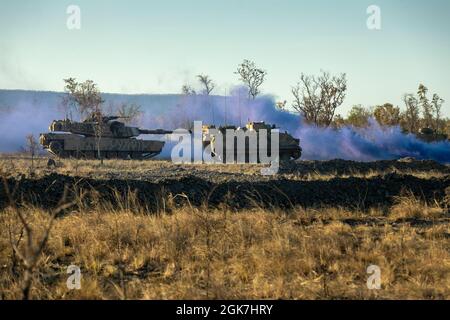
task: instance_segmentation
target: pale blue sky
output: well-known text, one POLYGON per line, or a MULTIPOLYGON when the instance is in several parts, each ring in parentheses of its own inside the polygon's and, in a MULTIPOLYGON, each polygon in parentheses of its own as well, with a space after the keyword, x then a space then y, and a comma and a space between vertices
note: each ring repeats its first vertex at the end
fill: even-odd
POLYGON ((263 93, 273 94, 280 100, 291 100, 290 88, 297 80, 301 72, 316 74, 322 69, 335 73, 344 72, 348 74, 349 86, 348 95, 340 112, 345 113, 352 104, 373 105, 389 101, 401 105, 402 93, 415 92, 420 81, 449 101, 444 106, 445 115, 450 115, 450 0, 340 0, 301 1, 297 0, 194 0, 190 1, 174 0, 162 1, 142 0, 39 0, 0 1, 0 89, 63 90, 62 79, 71 76, 81 79, 94 79, 103 91, 123 93, 178 93, 183 83, 188 82, 195 86, 195 74, 208 72, 219 85, 216 94, 223 94, 225 89, 239 82, 234 71, 243 58, 251 59, 268 71, 267 81, 263 86, 263 93), (381 7, 382 27, 381 31, 369 31, 366 26, 366 9, 371 3, 381 7), (66 9, 71 3, 81 7, 81 30, 67 30, 66 25, 66 9))

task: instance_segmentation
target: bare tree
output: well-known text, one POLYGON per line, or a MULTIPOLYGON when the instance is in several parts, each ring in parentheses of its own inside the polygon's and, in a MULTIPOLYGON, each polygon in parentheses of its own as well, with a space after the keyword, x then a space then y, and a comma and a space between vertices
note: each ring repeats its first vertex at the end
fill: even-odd
POLYGON ((336 110, 343 102, 345 98, 347 87, 346 73, 336 76, 332 76, 327 72, 322 71, 320 75, 316 77, 312 75, 308 76, 302 73, 300 77, 300 81, 292 89, 292 93, 294 97, 294 101, 292 107, 304 117, 306 121, 319 126, 329 126, 332 122, 336 110))
POLYGON ((196 92, 190 85, 187 84, 183 85, 181 90, 183 95, 181 103, 176 106, 180 108, 181 121, 180 126, 183 128, 187 128, 187 129, 191 126, 191 122, 189 120, 189 115, 188 117, 189 112, 186 112, 186 109, 191 106, 191 102, 192 102, 191 98, 192 96, 194 101, 195 100, 196 92))
POLYGON ((201 75, 197 75, 197 77, 199 81, 203 87, 203 91, 205 95, 210 95, 210 94, 213 90, 215 88, 215 84, 212 80, 208 75, 200 74, 201 75))
POLYGON ((414 133, 418 132, 420 124, 419 107, 419 102, 413 94, 405 94, 403 98, 406 108, 405 112, 402 114, 402 118, 401 122, 403 129, 410 133, 414 133))
MULTIPOLYGON (((37 269, 43 252, 47 244, 55 219, 59 213, 75 205, 78 201, 67 202, 67 189, 65 186, 63 195, 55 209, 51 210, 49 217, 49 221, 47 225, 44 229, 40 238, 36 237, 37 229, 33 228, 31 224, 28 220, 23 208, 16 205, 16 200, 14 199, 16 188, 11 192, 7 179, 3 177, 3 184, 6 197, 9 203, 9 207, 18 219, 21 225, 21 230, 17 241, 11 225, 9 225, 9 235, 10 245, 14 254, 14 258, 18 257, 22 263, 24 270, 22 281, 22 300, 29 300, 31 296, 31 291, 35 274, 37 269), (23 236, 24 234, 26 242, 23 246, 19 246, 23 236)), ((80 198, 85 197, 83 193, 80 198)))
POLYGON ((142 115, 141 106, 137 104, 133 103, 130 104, 122 103, 118 109, 117 112, 118 116, 125 118, 125 122, 127 123, 131 123, 138 120, 142 115))
POLYGON ((33 134, 30 134, 26 136, 26 140, 27 144, 26 148, 29 153, 31 157, 31 171, 33 171, 34 167, 34 158, 38 151, 39 146, 38 143, 33 134))
POLYGON ((238 67, 237 71, 234 73, 239 75, 241 80, 248 88, 249 98, 255 99, 260 92, 260 87, 263 83, 267 74, 268 73, 264 70, 256 67, 255 63, 249 60, 245 59, 238 67))
POLYGON ((211 102, 209 98, 209 96, 214 89, 216 85, 208 75, 201 74, 196 76, 203 87, 203 92, 207 97, 207 103, 209 107, 211 110, 212 120, 214 124, 215 121, 214 110, 214 106, 211 102))

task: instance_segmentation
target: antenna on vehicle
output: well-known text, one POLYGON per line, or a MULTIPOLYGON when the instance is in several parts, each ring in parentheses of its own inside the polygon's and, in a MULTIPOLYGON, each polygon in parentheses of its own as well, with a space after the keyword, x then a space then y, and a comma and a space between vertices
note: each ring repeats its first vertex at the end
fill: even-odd
POLYGON ((239 117, 239 126, 242 127, 242 117, 241 112, 240 99, 241 91, 239 87, 238 92, 238 101, 239 117))
POLYGON ((224 99, 225 98, 224 102, 225 112, 224 116, 225 120, 225 126, 227 126, 227 91, 225 87, 224 91, 225 89, 225 95, 224 99))

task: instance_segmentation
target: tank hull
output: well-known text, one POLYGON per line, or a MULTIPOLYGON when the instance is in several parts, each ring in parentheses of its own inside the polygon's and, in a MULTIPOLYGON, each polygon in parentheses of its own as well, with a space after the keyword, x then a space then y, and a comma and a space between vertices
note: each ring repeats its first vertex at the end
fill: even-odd
MULTIPOLYGON (((251 152, 247 144, 241 153, 235 146, 231 158, 233 162, 239 162, 248 163, 252 162, 251 159, 256 159, 257 164, 261 162, 260 155, 259 157, 260 151, 258 147, 255 152, 251 152), (239 159, 244 159, 244 161, 239 161, 239 159)), ((285 161, 292 160, 296 160, 301 157, 302 149, 298 146, 285 146, 279 148, 278 153, 279 159, 285 161)), ((222 146, 222 152, 219 152, 215 143, 205 142, 204 141, 203 146, 205 148, 209 147, 211 151, 211 156, 214 157, 218 154, 222 154, 221 161, 226 163, 227 155, 226 148, 222 146)), ((263 154, 270 155, 271 153, 271 149, 270 147, 263 151, 263 154)))
MULTIPOLYGON (((219 127, 217 131, 214 127, 206 125, 203 128, 203 147, 209 149, 213 158, 218 157, 216 161, 245 163, 254 162, 261 163, 260 154, 268 156, 272 154, 270 130, 275 127, 265 124, 264 122, 256 123, 250 122, 243 128, 236 128, 232 126, 228 127, 219 127), (230 148, 227 148, 227 129, 231 129, 235 130, 234 135, 238 132, 254 136, 254 141, 256 148, 249 148, 250 137, 245 138, 241 143, 243 143, 242 148, 238 149, 236 138, 230 138, 235 141, 230 148), (266 150, 260 150, 261 139, 266 139, 264 145, 266 150), (260 129, 265 129, 265 134, 262 138, 260 135, 260 129), (221 143, 217 143, 221 136, 217 136, 217 132, 221 133, 222 140, 221 143), (227 149, 232 150, 232 154, 227 156, 227 149), (211 128, 215 130, 213 134, 211 128)), ((302 149, 300 146, 300 140, 293 137, 286 132, 278 134, 279 141, 278 150, 274 150, 280 160, 286 161, 291 160, 296 160, 301 157, 302 149)))
POLYGON ((40 142, 44 149, 58 157, 63 158, 79 158, 92 159, 99 158, 98 149, 100 149, 100 157, 104 159, 145 159, 153 157, 159 154, 164 146, 164 141, 144 140, 132 138, 115 138, 103 137, 99 139, 95 137, 87 137, 75 134, 50 133, 40 134, 40 142))

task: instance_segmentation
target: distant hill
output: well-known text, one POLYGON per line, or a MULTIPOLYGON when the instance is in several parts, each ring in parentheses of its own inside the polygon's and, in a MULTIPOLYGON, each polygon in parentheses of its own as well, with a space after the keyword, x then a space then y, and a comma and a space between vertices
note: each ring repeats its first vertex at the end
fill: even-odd
MULTIPOLYGON (((7 107, 14 107, 25 104, 36 107, 51 110, 57 110, 58 104, 59 106, 63 92, 45 91, 11 90, 0 89, 0 109, 7 107)), ((106 93, 102 95, 105 101, 105 105, 111 102, 116 103, 135 103, 141 105, 144 110, 159 113, 172 108, 175 107, 182 96, 175 94, 114 94, 106 93)))

